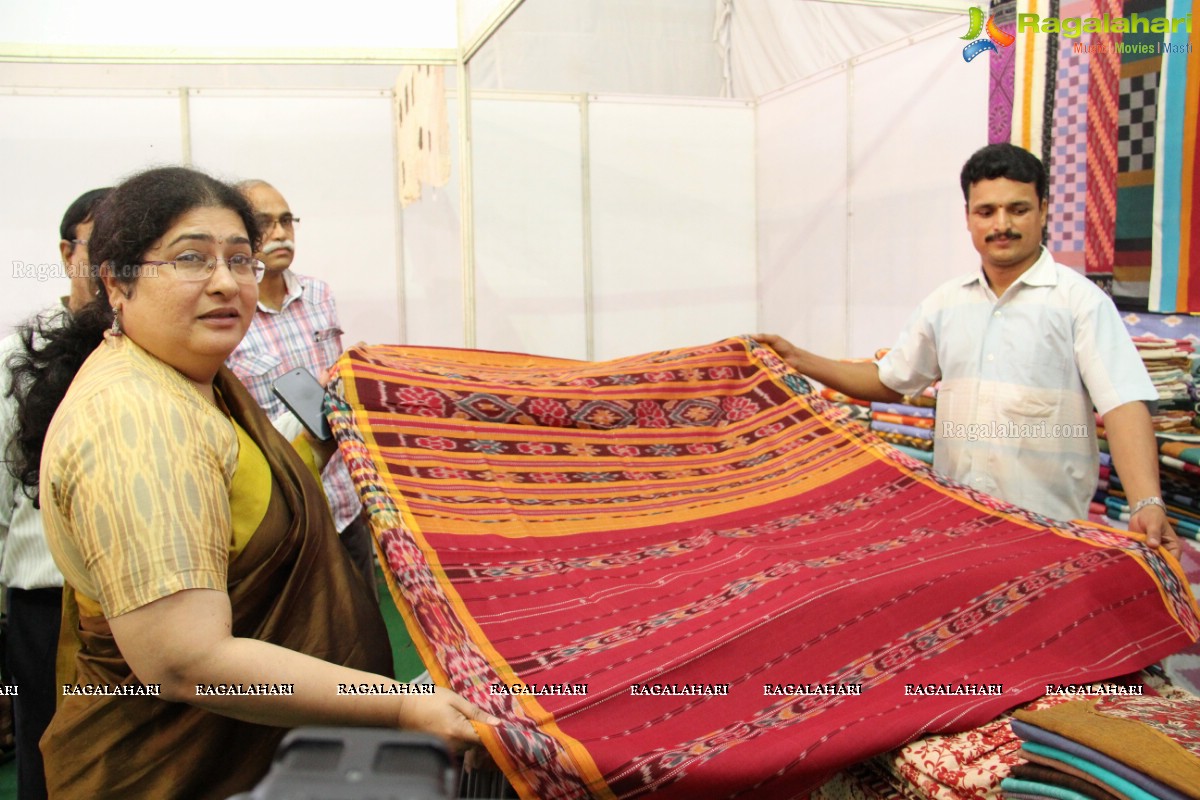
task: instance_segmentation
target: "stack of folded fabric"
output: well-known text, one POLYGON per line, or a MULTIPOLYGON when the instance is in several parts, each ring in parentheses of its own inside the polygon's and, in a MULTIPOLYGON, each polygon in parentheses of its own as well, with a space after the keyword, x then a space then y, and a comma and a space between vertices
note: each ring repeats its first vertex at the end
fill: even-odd
POLYGON ((932 463, 932 457, 936 399, 936 389, 932 387, 916 397, 904 397, 900 403, 874 403, 851 397, 826 387, 820 390, 821 397, 844 410, 848 419, 867 424, 876 435, 911 456, 928 464, 932 463))
MULTIPOLYGON (((1144 334, 1131 337, 1159 395, 1156 412, 1151 417, 1160 452, 1160 474, 1169 515, 1178 533, 1195 538, 1200 535, 1200 430, 1196 429, 1194 364, 1199 364, 1193 341, 1144 334)), ((1103 506, 1103 513, 1111 521, 1128 523, 1130 509, 1119 475, 1114 472, 1108 474, 1102 464, 1099 484, 1090 512, 1094 519, 1099 506, 1103 506)), ((1107 459, 1108 442, 1105 429, 1098 419, 1097 430, 1102 459, 1107 459)))
POLYGON ((1200 698, 1189 696, 1164 697, 1115 695, 1095 700, 1080 700, 1036 711, 1015 711, 1012 729, 1023 741, 1019 754, 1029 762, 1015 767, 1001 785, 1006 798, 1055 798, 1059 800, 1200 800, 1200 698))
MULTIPOLYGON (((1167 514, 1178 534, 1200 540, 1200 434, 1158 433, 1156 437, 1159 450, 1159 475, 1163 498, 1167 506, 1167 514)), ((1104 501, 1107 516, 1114 521, 1129 522, 1130 507, 1119 475, 1114 472, 1109 475, 1104 501)))
POLYGON ((905 398, 903 403, 870 403, 871 416, 870 427, 878 436, 914 457, 927 463, 932 463, 935 410, 930 398, 918 397, 919 404, 912 402, 913 398, 905 398))
MULTIPOLYGON (((928 464, 932 464, 933 439, 937 383, 914 397, 904 397, 900 403, 875 403, 845 395, 827 387, 820 389, 821 397, 846 411, 849 419, 867 424, 876 435, 909 455, 928 464)), ((889 349, 884 348, 876 351, 872 359, 846 359, 850 363, 877 361, 885 356, 889 349)))
POLYGON ((870 403, 864 400, 852 398, 827 387, 820 390, 820 396, 824 399, 846 411, 848 419, 862 422, 864 424, 869 424, 871 414, 870 403))
POLYGON ((1111 497, 1110 493, 1112 477, 1111 455, 1102 448, 1108 443, 1102 440, 1101 445, 1099 473, 1096 492, 1090 505, 1088 517, 1090 521, 1111 524, 1112 519, 1107 517, 1107 501, 1111 497))
POLYGON ((1190 419, 1193 413, 1193 397, 1194 381, 1191 369, 1192 365, 1191 357, 1194 353, 1194 347, 1191 341, 1186 339, 1170 339, 1146 335, 1132 337, 1136 347, 1159 394, 1159 411, 1185 411, 1190 419))

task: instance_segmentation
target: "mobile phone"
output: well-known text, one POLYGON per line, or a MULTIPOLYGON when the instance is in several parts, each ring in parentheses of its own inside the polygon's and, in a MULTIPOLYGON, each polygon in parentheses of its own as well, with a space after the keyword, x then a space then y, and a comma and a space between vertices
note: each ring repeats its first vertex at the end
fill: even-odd
POLYGON ((319 441, 328 441, 333 437, 323 412, 324 389, 312 374, 303 368, 295 368, 273 382, 272 386, 273 392, 300 421, 306 430, 319 441))

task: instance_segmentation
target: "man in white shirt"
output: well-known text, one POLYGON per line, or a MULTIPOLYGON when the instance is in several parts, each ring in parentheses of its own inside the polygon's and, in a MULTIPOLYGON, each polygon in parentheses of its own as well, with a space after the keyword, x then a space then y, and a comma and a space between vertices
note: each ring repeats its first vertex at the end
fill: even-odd
MULTIPOLYGON (((39 511, 20 480, 10 472, 7 451, 0 475, 0 583, 5 587, 8 622, 4 664, 7 681, 19 689, 14 701, 18 800, 43 800, 47 797, 42 759, 38 743, 54 712, 56 703, 56 657, 61 615, 63 581, 46 544, 39 511)), ((63 312, 75 313, 94 300, 96 289, 88 254, 88 242, 93 226, 93 212, 110 189, 95 189, 80 196, 67 208, 60 225, 60 252, 64 269, 71 281, 69 295, 40 315, 40 325, 54 325, 63 312)), ((10 441, 18 412, 14 398, 10 396, 12 377, 10 359, 25 352, 19 332, 0 340, 0 362, 3 366, 3 393, 0 397, 0 429, 6 444, 10 441)))
POLYGON ((756 337, 776 350, 793 368, 838 391, 862 399, 889 402, 917 393, 940 378, 933 468, 955 480, 1052 519, 1084 518, 1099 475, 1093 404, 1103 418, 1115 469, 1120 474, 1132 508, 1130 527, 1178 556, 1180 551, 1160 496, 1157 447, 1146 402, 1158 396, 1110 299, 1087 279, 1055 261, 1040 243, 1047 216, 1045 171, 1039 159, 1017 146, 1000 144, 983 147, 968 160, 961 174, 968 229, 982 262, 979 271, 942 285, 921 304, 888 354, 875 363, 846 363, 817 356, 771 334, 756 337))

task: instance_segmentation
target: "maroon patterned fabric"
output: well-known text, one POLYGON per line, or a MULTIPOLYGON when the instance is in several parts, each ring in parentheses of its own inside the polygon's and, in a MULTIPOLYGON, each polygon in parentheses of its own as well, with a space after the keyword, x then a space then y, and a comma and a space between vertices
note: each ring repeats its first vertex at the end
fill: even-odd
POLYGON ((340 362, 332 423, 381 543, 406 621, 434 677, 504 719, 502 727, 483 732, 489 749, 523 797, 795 797, 810 790, 835 771, 930 732, 965 731, 1043 693, 1048 682, 1099 679, 1133 671, 1192 641, 1200 630, 1195 605, 1174 565, 1126 534, 1080 524, 1053 523, 938 477, 816 397, 770 350, 736 338, 704 347, 666 351, 597 364, 516 355, 428 348, 357 348, 340 362))

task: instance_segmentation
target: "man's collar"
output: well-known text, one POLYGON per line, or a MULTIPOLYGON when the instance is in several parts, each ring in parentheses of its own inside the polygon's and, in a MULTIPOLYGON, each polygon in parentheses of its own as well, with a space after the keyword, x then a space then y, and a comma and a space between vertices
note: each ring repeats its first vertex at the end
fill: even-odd
POLYGON ((278 310, 269 307, 265 305, 260 301, 257 305, 258 309, 267 313, 279 313, 292 302, 301 298, 303 294, 303 285, 293 272, 290 267, 284 270, 282 274, 285 286, 287 290, 285 295, 278 310))
MULTIPOLYGON (((1054 268, 1054 261, 1047 248, 1043 245, 1038 259, 1013 282, 1032 286, 1057 286, 1058 277, 1054 268)), ((984 286, 989 285, 981 265, 977 271, 965 277, 961 285, 965 287, 977 282, 984 286)))
POLYGON ((1054 267, 1054 261, 1046 247, 1042 246, 1040 255, 1033 265, 1016 280, 1031 286, 1055 286, 1058 282, 1058 276, 1054 267))

